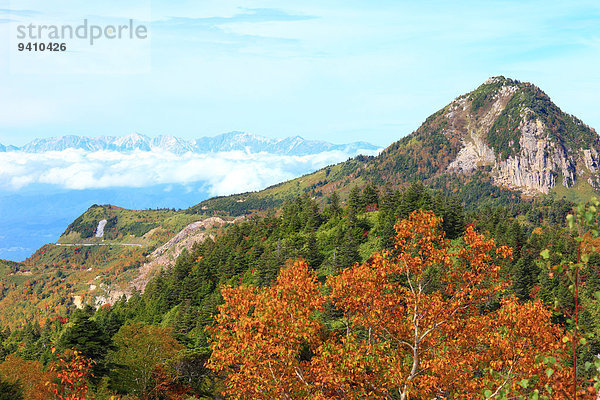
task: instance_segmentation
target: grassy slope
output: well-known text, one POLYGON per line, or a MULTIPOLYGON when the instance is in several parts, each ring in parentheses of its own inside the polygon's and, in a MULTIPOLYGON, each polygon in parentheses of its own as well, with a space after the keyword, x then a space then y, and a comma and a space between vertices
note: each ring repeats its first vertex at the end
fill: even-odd
POLYGON ((183 212, 166 209, 152 210, 130 210, 110 205, 94 205, 69 225, 57 242, 62 244, 73 243, 100 243, 104 242, 117 243, 130 243, 141 244, 145 246, 151 246, 163 243, 190 223, 196 221, 201 215, 193 216, 183 212), (104 219, 108 221, 104 229, 104 236, 100 238, 95 238, 95 232, 99 222, 104 219))
POLYGON ((312 173, 272 186, 260 191, 213 198, 202 202, 184 212, 190 214, 201 213, 211 215, 237 216, 277 208, 285 202, 298 196, 306 194, 317 199, 319 203, 324 204, 331 193, 335 190, 344 201, 350 189, 355 185, 364 186, 364 181, 357 172, 366 166, 367 157, 360 156, 342 163, 326 167, 312 173))

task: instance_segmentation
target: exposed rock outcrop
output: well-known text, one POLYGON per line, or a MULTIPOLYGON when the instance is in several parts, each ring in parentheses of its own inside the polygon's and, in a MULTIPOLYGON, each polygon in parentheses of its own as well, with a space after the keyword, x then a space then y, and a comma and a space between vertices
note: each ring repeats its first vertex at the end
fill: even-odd
POLYGON ((579 176, 585 175, 587 182, 595 188, 600 187, 599 169, 600 161, 597 136, 594 131, 573 117, 560 111, 541 90, 530 84, 523 84, 503 78, 491 78, 473 93, 460 97, 448 106, 444 115, 449 126, 444 133, 447 137, 460 137, 462 145, 455 158, 447 167, 448 171, 458 173, 470 173, 483 166, 491 166, 491 173, 495 184, 512 189, 521 190, 524 194, 533 195, 540 193, 548 194, 558 183, 570 188, 574 185, 579 176), (494 124, 501 116, 517 128, 493 133, 506 136, 504 143, 508 142, 509 156, 503 155, 486 141, 491 129, 496 129, 494 124), (568 132, 569 126, 577 126, 576 131, 568 132), (513 113, 505 112, 509 103, 512 108, 513 113), (501 85, 495 89, 491 89, 485 85, 501 85), (553 125, 549 125, 544 121, 550 121, 553 125), (479 102, 476 108, 475 100, 479 102), (510 101, 518 94, 514 101, 510 101), (574 147, 575 142, 579 147, 574 147), (514 142, 518 140, 518 146, 514 142))
POLYGON ((138 276, 132 283, 133 287, 143 292, 153 273, 164 268, 169 268, 173 266, 178 256, 182 253, 184 249, 191 250, 194 244, 201 242, 208 238, 214 238, 213 234, 207 230, 220 227, 227 224, 237 222, 245 217, 239 217, 233 220, 225 220, 218 217, 209 217, 209 218, 191 223, 167 242, 155 250, 150 256, 151 261, 143 265, 139 270, 138 276))
MULTIPOLYGON (((590 173, 594 173, 598 172, 599 164, 599 156, 597 150, 593 148, 589 149, 584 149, 582 152, 582 162, 585 167, 590 173)), ((580 171, 583 172, 583 170, 580 171)))
MULTIPOLYGON (((131 292, 112 287, 108 285, 102 283, 100 286, 100 292, 103 294, 96 294, 94 297, 94 304, 96 308, 98 308, 106 304, 114 304, 118 301, 124 296, 128 299, 131 297, 131 292)), ((90 293, 92 290, 90 288, 90 293)))
POLYGON ((539 119, 522 121, 519 128, 521 134, 520 141, 520 152, 516 155, 498 163, 495 170, 495 179, 498 184, 511 188, 520 189, 529 195, 538 192, 547 194, 557 183, 558 173, 562 175, 562 184, 567 187, 572 186, 575 180, 575 165, 568 159, 565 149, 549 137, 545 124, 539 119))
MULTIPOLYGON (((493 96, 491 105, 488 111, 474 119, 470 112, 471 106, 468 95, 456 100, 449 107, 450 111, 446 116, 451 122, 452 130, 462 136, 462 142, 463 146, 457 155, 456 159, 448 165, 448 170, 460 172, 470 172, 481 166, 490 165, 495 165, 496 161, 496 156, 494 150, 488 146, 485 140, 487 133, 491 128, 494 122, 502 112, 511 98, 518 89, 518 87, 513 85, 504 86, 493 96)), ((493 82, 490 79, 486 82, 493 82)))

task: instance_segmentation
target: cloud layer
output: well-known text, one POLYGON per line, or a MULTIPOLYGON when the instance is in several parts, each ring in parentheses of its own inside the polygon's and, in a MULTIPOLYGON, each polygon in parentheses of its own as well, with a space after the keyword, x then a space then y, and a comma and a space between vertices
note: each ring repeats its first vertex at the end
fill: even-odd
POLYGON ((264 153, 247 153, 238 151, 202 154, 187 153, 183 155, 154 151, 138 151, 126 154, 113 151, 86 152, 82 150, 69 149, 62 151, 54 151, 38 154, 15 152, 0 153, 0 190, 16 191, 37 184, 53 185, 63 189, 75 190, 126 187, 145 187, 164 184, 190 184, 203 182, 209 195, 225 195, 255 190, 308 173, 328 165, 343 161, 354 155, 338 151, 332 151, 303 156, 289 156, 264 153))

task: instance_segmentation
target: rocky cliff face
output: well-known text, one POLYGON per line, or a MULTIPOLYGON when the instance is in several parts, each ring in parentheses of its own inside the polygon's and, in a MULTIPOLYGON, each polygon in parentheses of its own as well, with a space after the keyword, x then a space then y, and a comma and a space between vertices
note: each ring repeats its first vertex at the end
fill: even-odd
POLYGON ((462 96, 448 106, 449 111, 443 115, 450 123, 451 135, 457 135, 461 138, 462 146, 456 158, 447 168, 451 171, 468 173, 479 167, 496 164, 496 156, 494 150, 486 143, 486 137, 494 122, 500 115, 519 87, 512 85, 504 86, 492 97, 490 107, 481 115, 472 115, 472 106, 473 100, 468 96, 462 96))
POLYGON ((460 138, 461 146, 455 158, 447 165, 446 170, 452 173, 468 174, 486 166, 497 185, 520 190, 525 194, 549 193, 557 184, 572 187, 578 179, 584 179, 595 188, 599 187, 598 171, 600 146, 596 132, 574 117, 564 113, 538 88, 528 83, 522 83, 501 77, 495 77, 488 80, 475 91, 458 98, 445 108, 438 119, 442 118, 443 134, 449 138, 460 138))
POLYGON ((516 156, 511 156, 507 159, 496 163, 494 171, 496 180, 499 184, 511 188, 520 189, 529 194, 539 192, 547 194, 557 183, 557 176, 562 175, 561 184, 567 187, 574 185, 576 177, 576 164, 570 160, 564 148, 549 137, 546 126, 541 120, 536 118, 535 120, 523 121, 519 127, 521 135, 519 142, 521 151, 516 156))

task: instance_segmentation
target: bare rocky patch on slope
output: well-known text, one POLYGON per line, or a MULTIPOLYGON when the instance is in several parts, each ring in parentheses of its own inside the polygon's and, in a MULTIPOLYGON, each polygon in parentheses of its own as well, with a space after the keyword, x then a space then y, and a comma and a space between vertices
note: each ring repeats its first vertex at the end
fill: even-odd
POLYGON ((185 250, 191 250, 194 244, 201 242, 209 238, 214 238, 214 229, 219 228, 231 223, 235 223, 245 217, 239 217, 232 220, 228 220, 217 217, 210 217, 203 220, 194 222, 190 224, 163 245, 159 247, 149 256, 150 261, 144 264, 139 270, 138 277, 131 283, 134 288, 143 292, 146 285, 154 274, 162 269, 172 267, 179 256, 185 250))

